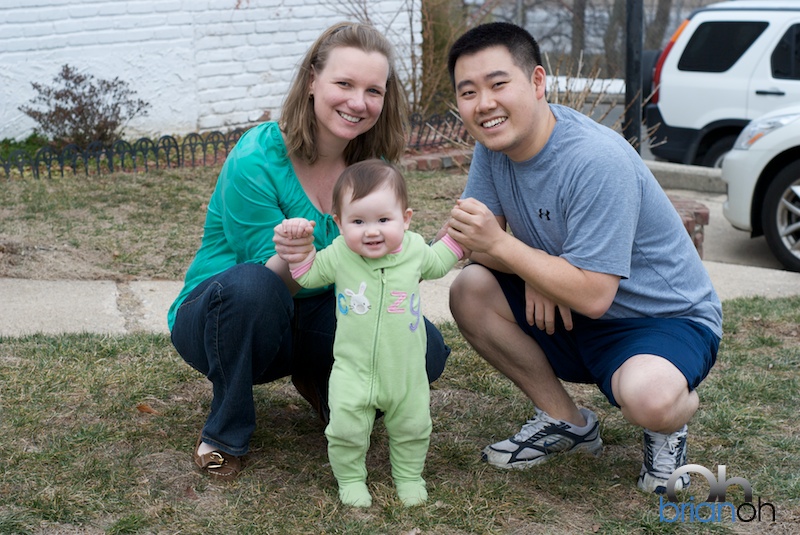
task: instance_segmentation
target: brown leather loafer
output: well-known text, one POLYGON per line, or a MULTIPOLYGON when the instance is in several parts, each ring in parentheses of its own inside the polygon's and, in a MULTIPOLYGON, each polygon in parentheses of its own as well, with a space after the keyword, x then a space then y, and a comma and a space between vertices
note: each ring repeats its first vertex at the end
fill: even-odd
POLYGON ((223 481, 231 481, 238 476, 242 468, 241 458, 217 450, 201 455, 197 453, 202 440, 199 436, 192 456, 199 469, 213 478, 223 481))

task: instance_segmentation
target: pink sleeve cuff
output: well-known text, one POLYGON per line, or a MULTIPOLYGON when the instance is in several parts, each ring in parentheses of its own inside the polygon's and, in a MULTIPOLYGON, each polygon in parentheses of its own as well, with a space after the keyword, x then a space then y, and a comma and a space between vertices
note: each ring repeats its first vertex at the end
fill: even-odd
POLYGON ((446 233, 441 239, 447 246, 457 257, 460 261, 464 256, 464 252, 460 245, 450 236, 446 233))
POLYGON ((291 275, 293 279, 297 279, 310 270, 314 260, 314 256, 306 260, 301 264, 290 270, 291 275))

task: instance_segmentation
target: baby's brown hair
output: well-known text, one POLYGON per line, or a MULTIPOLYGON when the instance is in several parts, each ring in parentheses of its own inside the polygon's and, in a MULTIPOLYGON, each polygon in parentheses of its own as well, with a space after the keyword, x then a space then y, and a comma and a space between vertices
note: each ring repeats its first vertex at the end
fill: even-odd
POLYGON ((334 214, 340 215, 343 203, 347 201, 343 196, 348 189, 352 191, 350 202, 363 198, 388 182, 391 186, 404 211, 408 208, 408 196, 406 183, 404 177, 397 167, 386 161, 379 159, 368 159, 348 166, 339 177, 333 189, 333 203, 332 210, 334 214))

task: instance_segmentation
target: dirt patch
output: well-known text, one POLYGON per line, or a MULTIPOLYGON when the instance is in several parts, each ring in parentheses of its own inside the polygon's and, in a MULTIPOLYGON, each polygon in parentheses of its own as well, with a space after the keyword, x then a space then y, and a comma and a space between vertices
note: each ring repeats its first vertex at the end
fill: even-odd
POLYGON ((53 246, 31 244, 0 237, 0 277, 45 280, 71 279, 76 280, 121 280, 127 278, 120 274, 107 270, 96 267, 101 261, 101 253, 92 256, 91 252, 81 251, 67 245, 53 246))

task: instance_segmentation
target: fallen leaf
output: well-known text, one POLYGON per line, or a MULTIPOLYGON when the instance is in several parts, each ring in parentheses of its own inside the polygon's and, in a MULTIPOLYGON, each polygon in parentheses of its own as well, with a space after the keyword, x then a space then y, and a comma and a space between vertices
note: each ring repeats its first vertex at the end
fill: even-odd
POLYGON ((148 414, 159 415, 160 413, 154 409, 149 405, 145 403, 139 403, 136 407, 139 412, 148 414))
POLYGON ((184 489, 184 496, 188 499, 195 500, 199 499, 193 487, 189 486, 184 489))

